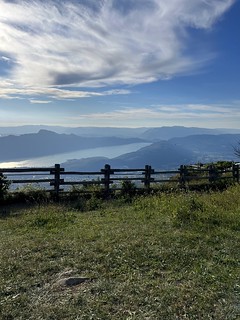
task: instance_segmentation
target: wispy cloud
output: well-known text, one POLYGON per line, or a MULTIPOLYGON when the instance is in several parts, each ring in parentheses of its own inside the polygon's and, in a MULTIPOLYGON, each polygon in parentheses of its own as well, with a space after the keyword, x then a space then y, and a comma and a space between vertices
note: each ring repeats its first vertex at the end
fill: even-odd
POLYGON ((0 81, 0 98, 17 99, 25 97, 26 98, 36 96, 40 96, 44 95, 48 97, 53 99, 64 100, 83 98, 97 96, 102 96, 119 95, 130 94, 131 92, 130 90, 122 89, 102 91, 101 92, 93 91, 71 90, 54 87, 48 86, 50 87, 32 87, 26 86, 22 87, 17 84, 14 84, 8 81, 0 81))
MULTIPOLYGON (((82 87, 90 88, 110 85, 135 84, 151 82, 160 79, 167 79, 194 70, 203 64, 210 58, 211 54, 202 52, 197 56, 186 55, 189 44, 187 35, 189 28, 197 28, 208 29, 215 23, 234 2, 234 0, 147 0, 136 0, 62 1, 19 0, 11 1, 0 0, 0 51, 1 57, 9 66, 8 79, 15 86, 16 94, 28 94, 29 90, 48 95, 55 90, 52 97, 63 99, 71 93, 67 90, 63 90, 63 86, 76 86, 71 98, 77 98, 93 96, 99 92, 85 92, 76 88, 82 87)), ((5 89, 0 87, 0 97, 12 96, 5 89)), ((110 94, 121 94, 121 91, 114 91, 110 94)))
POLYGON ((199 115, 199 114, 203 115, 204 114, 209 115, 209 113, 218 114, 223 114, 225 115, 230 114, 233 112, 238 112, 234 106, 233 104, 227 105, 223 105, 225 106, 219 105, 193 104, 187 104, 185 105, 173 105, 169 106, 161 105, 155 105, 155 110, 157 110, 161 112, 166 112, 171 114, 175 114, 179 113, 184 114, 184 112, 190 114, 194 114, 199 115))
POLYGON ((233 122, 239 123, 240 119, 240 113, 239 104, 219 105, 210 105, 191 104, 187 105, 161 105, 143 108, 122 108, 111 112, 88 114, 80 114, 71 119, 77 121, 85 121, 90 124, 96 122, 103 125, 108 125, 112 123, 116 124, 119 123, 127 125, 131 123, 133 118, 137 127, 142 124, 147 123, 153 126, 160 126, 164 124, 173 125, 180 123, 183 125, 190 125, 207 126, 213 123, 218 123, 223 127, 230 127, 233 122))
POLYGON ((30 103, 35 104, 48 104, 52 102, 53 101, 44 100, 40 100, 30 99, 30 101, 29 99, 30 103))
POLYGON ((0 60, 8 62, 9 60, 10 62, 10 58, 4 56, 0 56, 0 60))

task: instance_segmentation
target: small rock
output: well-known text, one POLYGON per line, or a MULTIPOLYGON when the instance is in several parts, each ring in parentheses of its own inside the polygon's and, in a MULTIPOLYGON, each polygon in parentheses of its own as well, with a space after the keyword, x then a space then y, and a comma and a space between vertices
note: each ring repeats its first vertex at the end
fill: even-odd
POLYGON ((58 283, 58 285, 63 286, 74 286, 78 285, 87 281, 90 281, 91 279, 92 278, 84 277, 67 277, 69 278, 64 278, 59 280, 58 283))

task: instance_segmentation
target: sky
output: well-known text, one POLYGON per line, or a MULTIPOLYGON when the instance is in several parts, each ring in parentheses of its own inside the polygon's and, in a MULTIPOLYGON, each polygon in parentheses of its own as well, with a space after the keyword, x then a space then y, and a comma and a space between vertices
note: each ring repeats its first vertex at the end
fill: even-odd
POLYGON ((189 127, 224 128, 240 128, 240 0, 40 0, 0 0, 0 126, 12 126, 33 124, 56 125, 76 127, 84 126, 137 127, 153 127, 183 125, 189 127))

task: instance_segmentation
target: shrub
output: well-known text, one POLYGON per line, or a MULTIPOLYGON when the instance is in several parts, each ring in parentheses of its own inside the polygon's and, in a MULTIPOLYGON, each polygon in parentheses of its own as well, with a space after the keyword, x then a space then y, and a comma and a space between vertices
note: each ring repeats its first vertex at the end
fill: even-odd
POLYGON ((10 183, 4 175, 0 173, 0 200, 4 199, 4 197, 7 193, 9 188, 10 183))
POLYGON ((127 180, 123 180, 121 186, 121 195, 123 196, 127 196, 131 197, 135 195, 137 190, 136 186, 132 181, 125 179, 127 180))
POLYGON ((20 188, 15 191, 17 192, 14 192, 14 198, 21 202, 31 203, 36 204, 40 204, 49 202, 50 198, 50 197, 46 190, 37 186, 38 187, 34 187, 31 185, 27 185, 25 186, 20 188))
POLYGON ((97 210, 102 208, 103 204, 103 200, 100 199, 93 195, 88 198, 83 196, 79 196, 77 200, 73 205, 72 207, 75 209, 83 212, 88 211, 92 211, 97 210))

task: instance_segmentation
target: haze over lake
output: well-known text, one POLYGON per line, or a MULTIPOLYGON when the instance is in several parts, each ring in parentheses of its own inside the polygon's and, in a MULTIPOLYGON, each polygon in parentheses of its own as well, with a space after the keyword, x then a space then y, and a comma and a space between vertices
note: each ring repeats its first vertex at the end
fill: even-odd
POLYGON ((78 159, 92 157, 102 156, 110 158, 116 157, 126 153, 132 152, 136 151, 145 146, 150 145, 150 143, 136 143, 132 144, 122 145, 116 146, 104 147, 89 149, 81 150, 70 152, 40 157, 13 162, 0 162, 0 168, 28 167, 43 167, 52 166, 56 163, 62 163, 72 159, 78 159))

